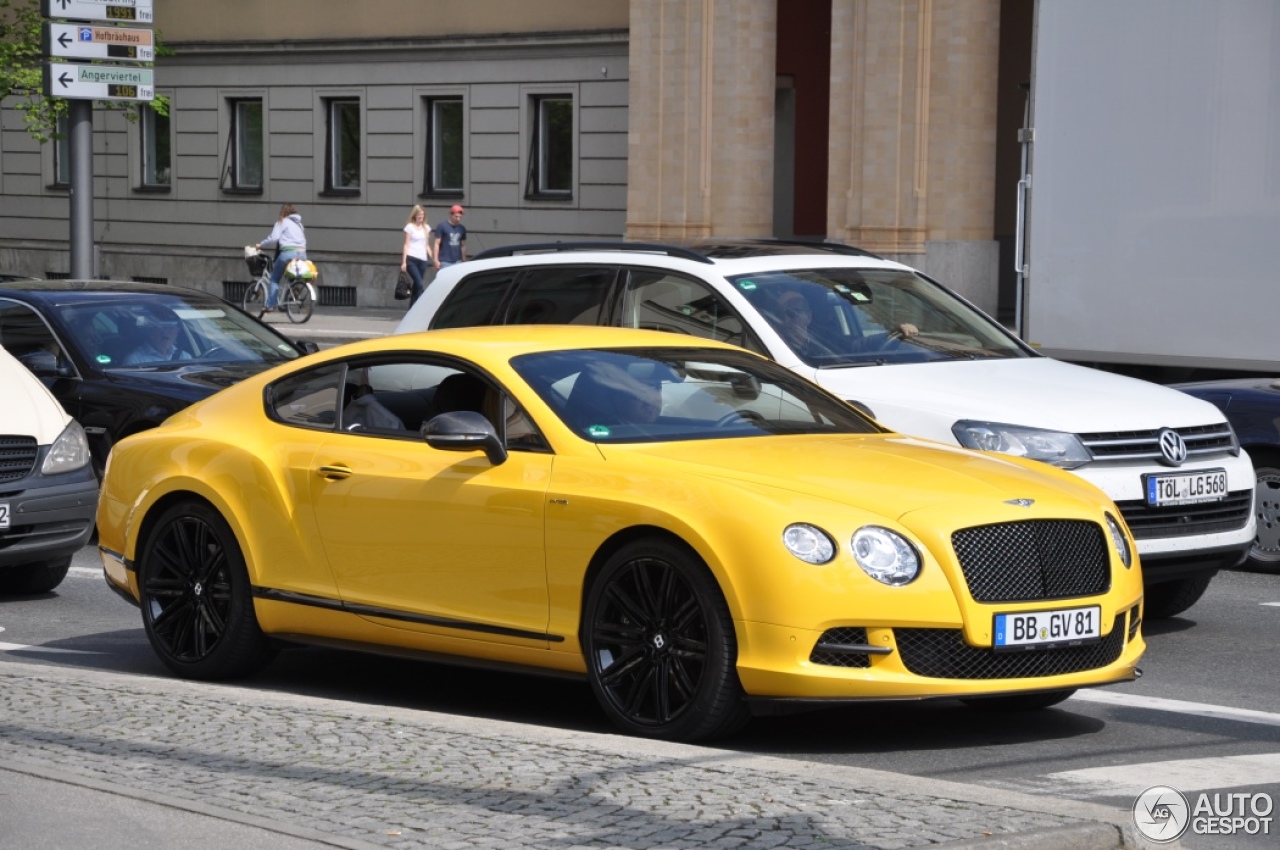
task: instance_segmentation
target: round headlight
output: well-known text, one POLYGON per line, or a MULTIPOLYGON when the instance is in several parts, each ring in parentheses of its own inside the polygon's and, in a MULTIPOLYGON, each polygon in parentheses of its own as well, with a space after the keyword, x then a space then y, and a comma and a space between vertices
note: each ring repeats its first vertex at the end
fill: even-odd
POLYGON ((821 564, 829 562, 835 556, 835 544, 831 537, 817 527, 807 524, 799 523, 790 525, 783 532, 783 542, 788 551, 800 560, 813 564, 821 564))
POLYGON ((903 586, 914 580, 920 572, 920 559, 912 545, 904 537, 888 529, 874 526, 866 526, 854 533, 851 542, 852 553, 859 566, 873 579, 890 586, 903 586))
POLYGON ((1112 543, 1121 561, 1126 568, 1130 568, 1133 560, 1131 551, 1128 541, 1119 524, 1111 515, 1107 514, 1106 519, 1112 543))

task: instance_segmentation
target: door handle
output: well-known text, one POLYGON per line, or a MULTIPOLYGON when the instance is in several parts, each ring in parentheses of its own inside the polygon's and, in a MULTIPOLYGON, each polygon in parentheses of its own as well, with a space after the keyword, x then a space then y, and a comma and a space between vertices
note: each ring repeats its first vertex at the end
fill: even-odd
POLYGON ((321 477, 327 480, 333 481, 346 479, 354 473, 351 468, 344 465, 321 465, 317 470, 317 474, 321 477))

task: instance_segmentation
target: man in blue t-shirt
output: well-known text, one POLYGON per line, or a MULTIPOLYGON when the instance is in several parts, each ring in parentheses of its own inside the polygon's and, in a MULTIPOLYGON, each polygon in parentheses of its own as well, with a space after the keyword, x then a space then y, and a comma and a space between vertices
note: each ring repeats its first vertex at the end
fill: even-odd
POLYGON ((434 266, 437 270, 466 260, 466 228, 460 223, 465 210, 461 205, 453 205, 447 220, 438 224, 432 233, 435 240, 434 257, 434 266))

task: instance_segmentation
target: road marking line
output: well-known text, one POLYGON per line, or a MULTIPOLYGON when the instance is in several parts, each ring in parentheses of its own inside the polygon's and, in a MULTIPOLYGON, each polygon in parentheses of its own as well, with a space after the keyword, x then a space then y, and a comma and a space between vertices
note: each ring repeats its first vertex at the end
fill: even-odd
POLYGON ((77 576, 96 578, 102 577, 103 573, 102 568, 70 567, 69 574, 77 576))
POLYGON ((1257 786, 1280 783, 1280 752, 1237 756, 1165 761, 1082 769, 1049 774, 1041 778, 1086 792, 1090 796, 1136 796, 1148 788, 1158 784, 1168 785, 1183 792, 1224 788, 1257 786))
POLYGON ((1263 606, 1272 607, 1280 607, 1280 602, 1268 602, 1264 603, 1259 603, 1263 606))
POLYGON ((1072 696, 1072 700, 1114 705, 1123 707, 1163 711, 1266 725, 1280 726, 1280 714, 1268 712, 1154 697, 1150 697, 1096 690, 1082 690, 1072 696))
POLYGON ((56 654, 103 654, 98 652, 72 650, 49 647, 26 645, 0 642, 0 651, 6 652, 17 651, 56 654))

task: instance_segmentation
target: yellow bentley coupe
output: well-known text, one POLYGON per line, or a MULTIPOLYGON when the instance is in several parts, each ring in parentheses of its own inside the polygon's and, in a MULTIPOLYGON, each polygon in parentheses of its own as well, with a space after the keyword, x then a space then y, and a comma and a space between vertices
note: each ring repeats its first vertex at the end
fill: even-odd
POLYGON ((1134 679, 1141 654, 1142 583, 1132 538, 1115 506, 1094 486, 1042 463, 977 453, 890 433, 839 399, 770 361, 728 345, 652 331, 524 325, 440 331, 349 344, 280 366, 228 388, 113 448, 103 484, 98 517, 100 549, 108 582, 141 609, 146 634, 159 659, 177 675, 201 680, 245 676, 261 668, 281 645, 312 642, 374 651, 454 657, 585 676, 610 720, 631 734, 688 741, 730 734, 752 715, 861 700, 948 697, 1005 709, 1049 707, 1083 687, 1134 679))

